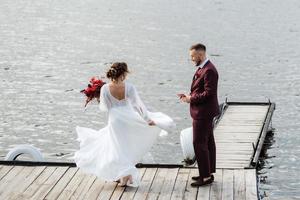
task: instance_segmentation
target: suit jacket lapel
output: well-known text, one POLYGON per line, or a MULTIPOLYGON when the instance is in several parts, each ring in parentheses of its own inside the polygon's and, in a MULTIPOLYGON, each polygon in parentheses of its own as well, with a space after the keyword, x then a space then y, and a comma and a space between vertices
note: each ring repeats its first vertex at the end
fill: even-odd
POLYGON ((193 78, 191 86, 191 91, 192 91, 197 79, 199 76, 199 72, 201 69, 202 68, 198 68, 193 77, 193 78))
POLYGON ((206 67, 209 63, 211 61, 208 60, 202 68, 198 68, 194 75, 191 87, 191 91, 193 91, 195 85, 196 86, 195 82, 196 83, 198 78, 202 75, 202 72, 199 71, 202 70, 203 72, 205 66, 206 67))

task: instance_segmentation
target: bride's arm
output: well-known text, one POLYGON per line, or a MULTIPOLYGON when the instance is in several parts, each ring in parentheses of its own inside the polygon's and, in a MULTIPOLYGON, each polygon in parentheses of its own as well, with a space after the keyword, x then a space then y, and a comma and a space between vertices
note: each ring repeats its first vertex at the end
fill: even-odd
POLYGON ((109 109, 110 108, 109 101, 107 98, 105 85, 103 85, 100 92, 100 100, 99 109, 104 112, 107 112, 109 109))
MULTIPOLYGON (((139 95, 135 87, 132 84, 131 88, 130 99, 132 100, 132 104, 135 109, 140 115, 143 119, 149 123, 153 122, 150 118, 148 114, 148 113, 147 109, 143 102, 139 96, 139 95)), ((155 124, 151 124, 149 125, 153 125, 155 124)))

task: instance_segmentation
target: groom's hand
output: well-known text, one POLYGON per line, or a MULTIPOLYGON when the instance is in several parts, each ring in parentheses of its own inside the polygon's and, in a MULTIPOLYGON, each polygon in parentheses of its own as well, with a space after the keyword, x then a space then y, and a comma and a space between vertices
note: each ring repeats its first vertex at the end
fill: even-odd
POLYGON ((181 101, 186 103, 190 103, 192 101, 190 100, 191 96, 189 95, 185 95, 184 97, 180 98, 181 101))
POLYGON ((156 125, 154 121, 150 120, 148 123, 148 125, 152 126, 156 125))

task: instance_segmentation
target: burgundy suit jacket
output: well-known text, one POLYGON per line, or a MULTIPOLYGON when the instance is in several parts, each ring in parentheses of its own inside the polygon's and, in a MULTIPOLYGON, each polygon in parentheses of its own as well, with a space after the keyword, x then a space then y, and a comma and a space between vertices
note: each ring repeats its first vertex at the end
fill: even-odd
POLYGON ((192 118, 197 120, 198 119, 206 119, 210 118, 211 119, 216 116, 220 114, 217 94, 218 80, 218 73, 214 65, 208 60, 206 64, 201 68, 198 69, 195 74, 193 80, 191 87, 191 92, 190 113, 192 118))

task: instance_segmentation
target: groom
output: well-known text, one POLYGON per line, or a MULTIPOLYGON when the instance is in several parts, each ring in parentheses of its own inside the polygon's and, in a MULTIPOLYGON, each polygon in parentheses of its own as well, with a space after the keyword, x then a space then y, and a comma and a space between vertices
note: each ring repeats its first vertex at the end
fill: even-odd
POLYGON ((190 47, 190 57, 197 67, 197 69, 192 82, 190 95, 181 95, 181 101, 185 102, 190 104, 190 113, 193 120, 193 144, 196 158, 199 170, 199 176, 193 177, 191 178, 196 181, 192 183, 191 186, 196 187, 202 186, 210 184, 214 181, 213 173, 215 173, 216 167, 216 150, 213 132, 213 118, 219 114, 219 107, 217 95, 218 77, 218 73, 215 67, 212 63, 206 56, 206 49, 205 45, 199 43, 190 47))

